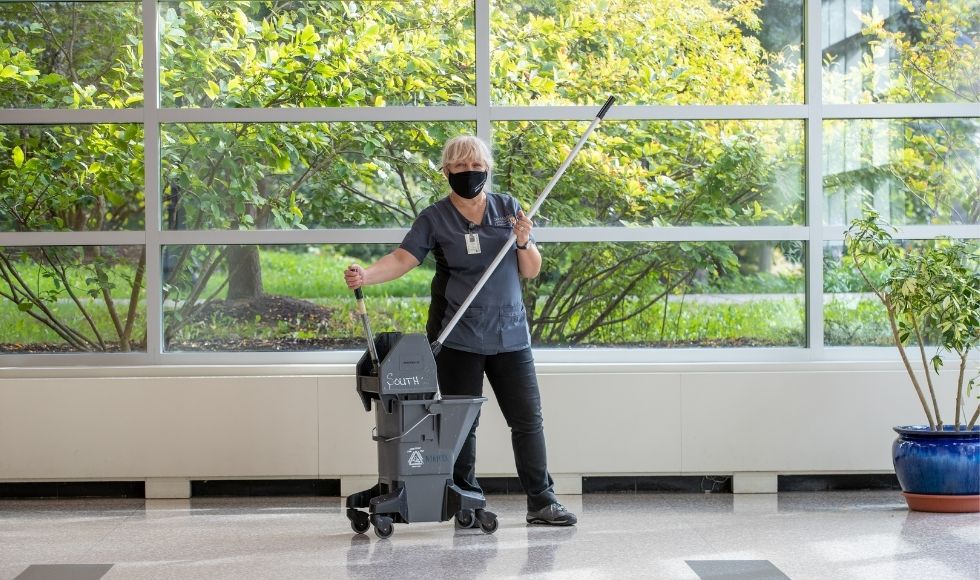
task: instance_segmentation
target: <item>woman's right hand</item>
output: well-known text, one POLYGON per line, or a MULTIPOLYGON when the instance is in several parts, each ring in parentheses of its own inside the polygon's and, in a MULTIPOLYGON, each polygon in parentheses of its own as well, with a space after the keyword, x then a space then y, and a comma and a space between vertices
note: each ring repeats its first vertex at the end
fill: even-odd
POLYGON ((355 264, 351 264, 344 272, 345 281, 348 287, 353 290, 359 288, 365 284, 365 270, 359 265, 355 264))

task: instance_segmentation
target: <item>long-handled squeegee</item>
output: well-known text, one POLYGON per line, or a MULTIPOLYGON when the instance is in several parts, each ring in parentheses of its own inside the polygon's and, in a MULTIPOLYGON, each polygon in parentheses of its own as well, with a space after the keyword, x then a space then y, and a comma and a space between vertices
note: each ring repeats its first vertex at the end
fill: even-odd
MULTIPOLYGON (((437 339, 431 345, 433 354, 438 354, 444 341, 454 328, 476 296, 490 277, 516 240, 516 233, 512 232, 508 239, 476 284, 437 339)), ((535 215, 538 209, 585 143, 590 135, 602 120, 607 111, 611 108, 615 100, 615 96, 610 96, 578 142, 568 155, 546 187, 540 194, 526 215, 530 220, 535 215)))

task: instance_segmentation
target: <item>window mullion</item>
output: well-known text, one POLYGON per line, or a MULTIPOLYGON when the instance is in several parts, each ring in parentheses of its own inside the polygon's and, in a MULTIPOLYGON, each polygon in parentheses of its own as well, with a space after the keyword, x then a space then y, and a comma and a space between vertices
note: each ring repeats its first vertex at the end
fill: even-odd
POLYGON ((144 92, 143 107, 144 151, 144 189, 146 246, 146 265, 145 282, 147 355, 154 361, 159 362, 163 345, 161 244, 160 155, 159 58, 158 11, 157 0, 142 0, 143 34, 143 80, 144 92))
POLYGON ((475 44, 477 136, 490 145, 492 141, 492 134, 490 110, 491 105, 490 100, 491 91, 490 72, 490 0, 475 0, 475 44))
POLYGON ((822 81, 821 0, 806 0, 804 20, 805 58, 805 97, 807 109, 806 146, 806 178, 807 222, 809 233, 806 255, 807 298, 806 302, 807 346, 812 359, 822 361, 824 354, 823 248, 824 244, 823 171, 823 128, 822 81))

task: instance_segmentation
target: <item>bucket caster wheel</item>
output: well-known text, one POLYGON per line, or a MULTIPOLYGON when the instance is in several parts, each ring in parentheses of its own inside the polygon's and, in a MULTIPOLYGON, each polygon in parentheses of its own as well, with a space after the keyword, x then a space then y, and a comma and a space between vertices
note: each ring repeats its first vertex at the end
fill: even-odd
POLYGON ((482 509, 477 509, 475 512, 475 517, 479 524, 481 531, 486 534, 493 534, 498 528, 498 522, 496 514, 482 509))
POLYGON ((358 534, 365 534, 370 527, 370 523, 368 519, 364 518, 365 519, 355 519, 350 522, 352 530, 358 534))
POLYGON ((375 514, 371 516, 370 523, 373 524, 376 536, 383 539, 391 536, 394 531, 393 522, 392 518, 375 514))
POLYGON ((456 529, 466 529, 475 527, 477 524, 477 520, 473 509, 462 509, 454 516, 454 524, 456 529))
POLYGON ((358 510, 348 508, 347 512, 347 516, 350 521, 350 524, 353 531, 359 534, 365 534, 370 527, 370 521, 367 514, 358 510))

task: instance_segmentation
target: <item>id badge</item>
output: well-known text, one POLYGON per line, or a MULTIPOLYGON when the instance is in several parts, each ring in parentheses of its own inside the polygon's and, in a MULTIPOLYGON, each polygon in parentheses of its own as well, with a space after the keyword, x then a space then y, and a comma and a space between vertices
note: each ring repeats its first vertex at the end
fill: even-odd
POLYGON ((467 253, 471 255, 474 254, 480 254, 481 250, 479 236, 477 233, 469 233, 464 235, 466 244, 467 253))

